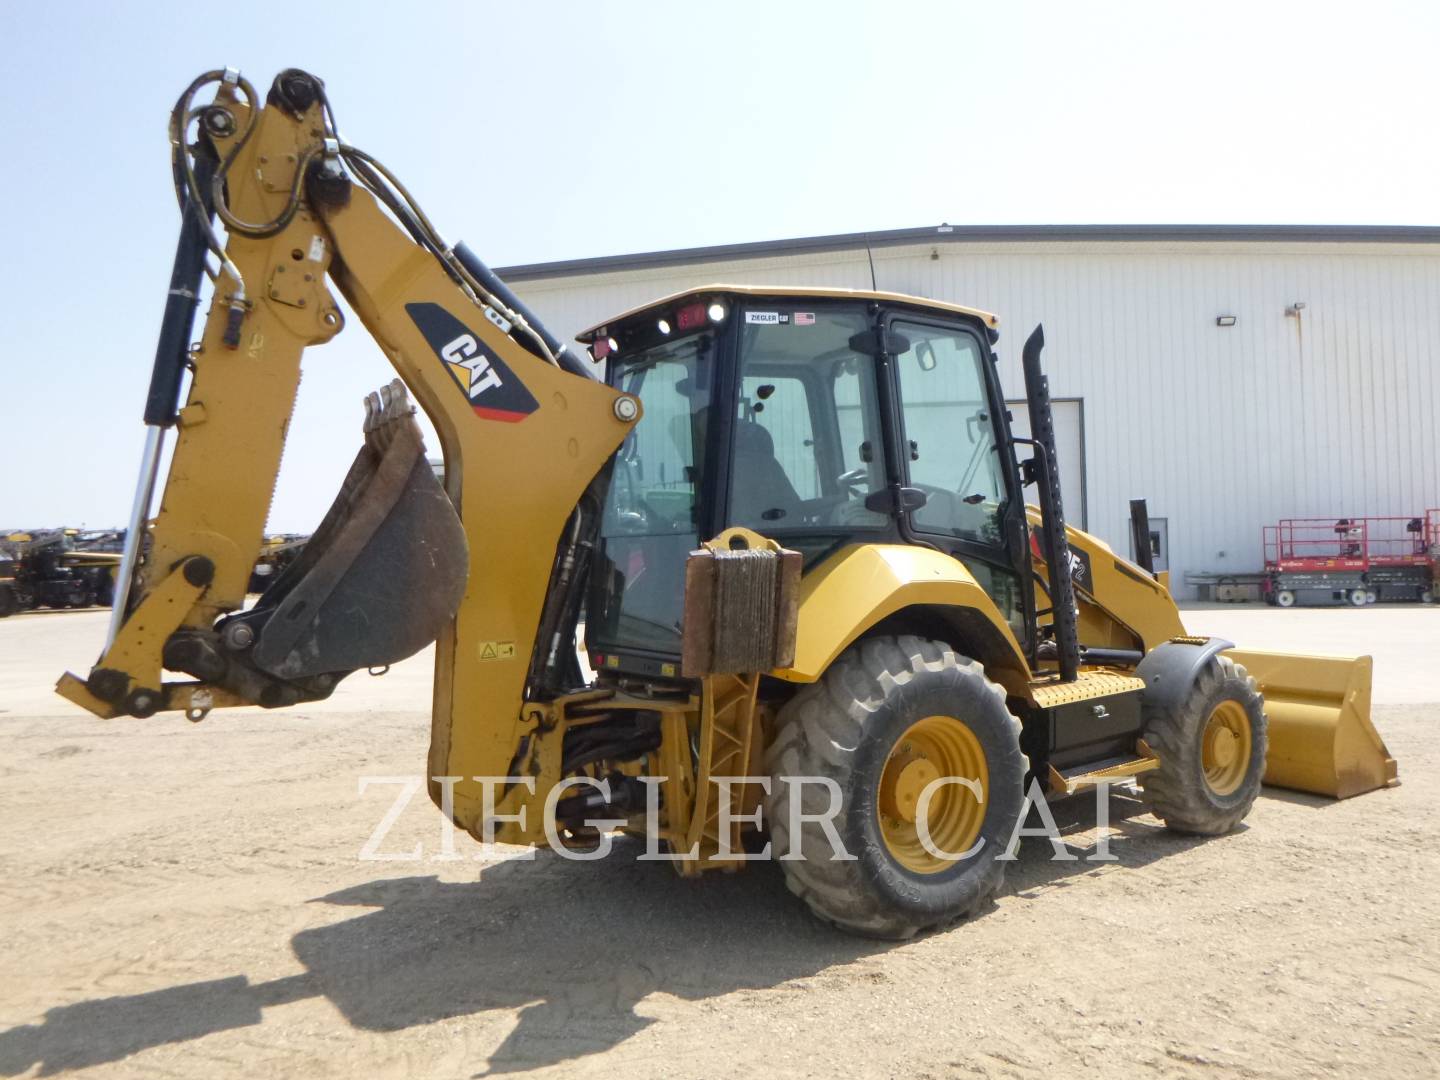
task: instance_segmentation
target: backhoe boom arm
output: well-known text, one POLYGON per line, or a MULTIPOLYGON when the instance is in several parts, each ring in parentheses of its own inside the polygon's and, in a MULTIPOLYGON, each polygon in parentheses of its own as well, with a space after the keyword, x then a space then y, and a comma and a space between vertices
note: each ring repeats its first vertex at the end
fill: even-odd
MULTIPOLYGON (((281 74, 263 105, 243 79, 216 72, 216 101, 203 109, 176 109, 199 122, 205 150, 218 164, 217 210, 229 233, 203 335, 189 357, 193 377, 175 420, 178 437, 158 510, 136 543, 134 586, 116 599, 116 632, 88 678, 62 677, 59 692, 102 717, 184 708, 196 720, 212 707, 247 704, 278 705, 324 696, 351 670, 390 663, 437 641, 430 776, 508 776, 519 766, 534 653, 547 596, 578 525, 575 508, 640 414, 634 401, 587 376, 575 356, 555 356, 555 342, 458 263, 399 185, 369 156, 338 143, 319 79, 292 70, 281 74), (331 280, 392 364, 400 380, 367 403, 366 439, 340 495, 303 555, 247 612, 244 595, 261 543, 299 380, 303 352, 339 333, 344 318, 326 283, 331 280), (446 462, 443 494, 427 466, 408 402, 411 395, 435 425, 446 462), (163 682, 161 670, 186 672, 195 681, 163 682)), ((455 784, 455 820, 468 828, 478 823, 480 784, 455 784)), ((201 179, 181 147, 182 179, 198 190, 201 179)), ((198 202, 189 199, 186 228, 195 229, 198 202)))

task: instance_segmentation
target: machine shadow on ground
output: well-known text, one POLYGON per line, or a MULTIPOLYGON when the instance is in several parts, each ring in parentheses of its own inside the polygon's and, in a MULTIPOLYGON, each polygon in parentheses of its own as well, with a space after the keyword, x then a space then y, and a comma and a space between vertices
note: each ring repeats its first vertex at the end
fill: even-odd
MULTIPOLYGON (((763 990, 839 968, 903 945, 854 938, 820 924, 785 890, 779 865, 759 862, 742 873, 684 881, 663 864, 633 862, 640 844, 623 840, 609 859, 582 865, 549 853, 485 866, 478 881, 453 883, 430 876, 382 878, 313 899, 311 903, 363 909, 355 917, 295 934, 290 946, 305 972, 256 984, 244 974, 50 1008, 41 1023, 0 1031, 0 1076, 18 1075, 41 1063, 39 1076, 116 1061, 143 1050, 264 1023, 264 1009, 315 997, 327 998, 356 1030, 385 1033, 495 1010, 519 1010, 518 1024, 474 1071, 479 1075, 519 1072, 604 1052, 657 1022, 636 1009, 650 994, 664 994, 692 1003, 747 990, 763 990)), ((1114 792, 1110 800, 1110 851, 1119 862, 1092 862, 1095 801, 1085 796, 1056 806, 1057 823, 1077 861, 1052 861, 1049 841, 1027 837, 1009 871, 1002 899, 1085 875, 1148 864, 1206 841, 1165 832, 1154 820, 1135 821, 1144 810, 1135 798, 1114 792)))

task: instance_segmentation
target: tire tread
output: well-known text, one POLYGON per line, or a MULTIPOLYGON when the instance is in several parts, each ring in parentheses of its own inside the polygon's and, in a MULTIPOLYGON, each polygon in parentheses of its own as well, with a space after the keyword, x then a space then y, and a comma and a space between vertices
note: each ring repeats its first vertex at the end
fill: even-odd
MULTIPOLYGON (((820 680, 801 689, 781 711, 764 762, 773 784, 765 806, 775 855, 790 850, 789 820, 793 787, 773 781, 780 776, 826 776, 836 781, 844 792, 868 718, 882 708, 890 694, 922 673, 955 669, 980 680, 1004 709, 1005 691, 987 678, 982 664, 957 654, 948 644, 911 635, 868 638, 838 657, 820 680)), ((852 933, 893 940, 946 928, 978 913, 1003 885, 1004 864, 990 859, 976 876, 966 902, 939 918, 915 922, 892 910, 867 890, 859 862, 809 858, 806 841, 825 843, 823 836, 798 837, 804 860, 780 861, 788 888, 822 921, 852 933)), ((1029 766, 1019 748, 1019 722, 1008 710, 1023 774, 1029 766)))

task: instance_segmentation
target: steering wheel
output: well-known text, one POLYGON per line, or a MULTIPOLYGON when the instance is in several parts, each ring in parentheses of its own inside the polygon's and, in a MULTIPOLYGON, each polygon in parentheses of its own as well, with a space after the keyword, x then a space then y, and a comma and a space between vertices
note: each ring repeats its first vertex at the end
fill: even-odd
POLYGON ((633 509, 628 509, 615 512, 612 521, 612 526, 618 535, 641 535, 650 531, 647 513, 633 509))
POLYGON ((848 493, 855 491, 868 477, 868 468, 858 467, 842 474, 836 478, 836 484, 844 491, 848 493))

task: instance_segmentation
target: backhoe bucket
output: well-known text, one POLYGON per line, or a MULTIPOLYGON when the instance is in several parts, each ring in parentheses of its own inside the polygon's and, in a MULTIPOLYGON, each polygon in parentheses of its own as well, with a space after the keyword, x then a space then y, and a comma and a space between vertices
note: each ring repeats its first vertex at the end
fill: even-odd
POLYGON ((397 380, 366 400, 365 441, 327 515, 299 557, 271 584, 252 610, 233 616, 221 629, 227 640, 235 640, 229 623, 246 623, 253 632, 252 662, 262 670, 286 681, 382 666, 407 658, 434 641, 457 609, 464 592, 468 570, 468 551, 463 529, 454 508, 426 460, 422 438, 402 383, 397 380))
POLYGON ((1269 722, 1269 743, 1264 784, 1344 799, 1397 783, 1397 765, 1370 719, 1372 668, 1371 657, 1345 658, 1258 651, 1230 650, 1225 654, 1248 670, 1260 686, 1269 722))

